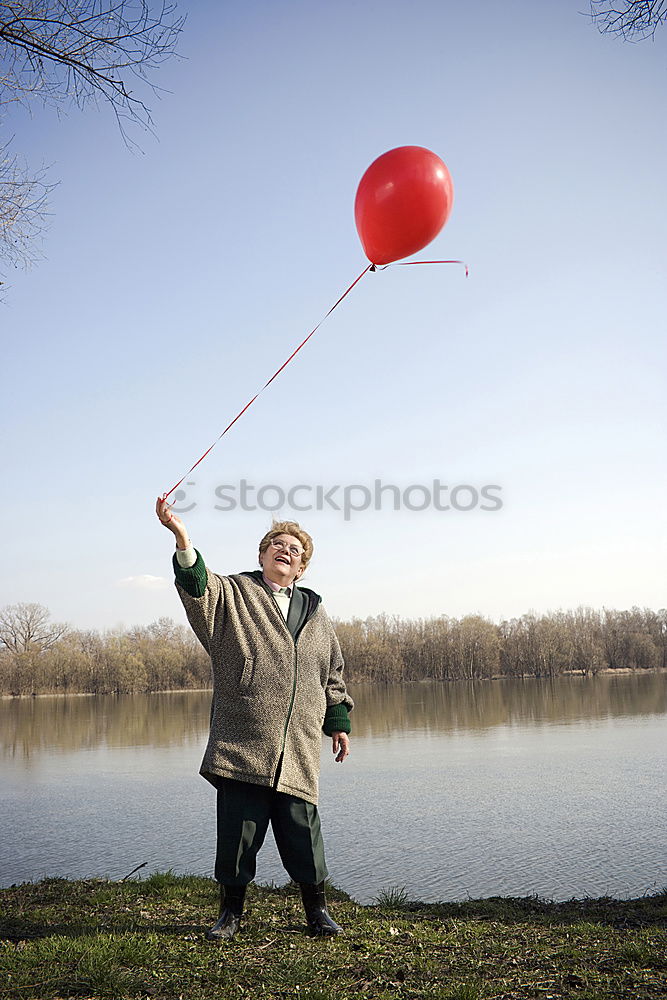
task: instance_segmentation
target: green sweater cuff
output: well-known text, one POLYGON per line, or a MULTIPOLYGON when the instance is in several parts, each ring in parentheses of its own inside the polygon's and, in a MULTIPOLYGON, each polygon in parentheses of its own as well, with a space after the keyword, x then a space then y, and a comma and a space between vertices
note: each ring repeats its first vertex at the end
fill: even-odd
POLYGON ((184 568, 179 565, 175 552, 173 556, 173 564, 176 582, 192 597, 197 598, 202 597, 206 591, 207 583, 207 575, 205 563, 199 551, 195 549, 197 558, 195 563, 192 567, 184 568))
POLYGON ((326 735, 330 736, 335 732, 344 732, 348 734, 351 732, 351 724, 347 708, 344 703, 338 704, 327 707, 322 729, 326 735))

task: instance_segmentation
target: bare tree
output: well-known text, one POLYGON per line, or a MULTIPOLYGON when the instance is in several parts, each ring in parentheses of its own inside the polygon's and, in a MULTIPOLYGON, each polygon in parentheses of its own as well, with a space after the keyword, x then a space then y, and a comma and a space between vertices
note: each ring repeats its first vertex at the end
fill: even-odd
MULTIPOLYGON (((0 106, 36 99, 50 107, 83 106, 90 102, 108 104, 112 109, 126 143, 131 144, 125 125, 129 121, 151 130, 151 113, 144 100, 145 87, 158 91, 150 76, 173 52, 185 18, 176 14, 176 5, 166 0, 152 4, 149 0, 20 0, 16 2, 0 2, 0 106), (133 81, 139 84, 139 93, 132 89, 133 81)), ((27 265, 39 256, 37 237, 43 232, 46 220, 45 207, 48 190, 43 171, 33 175, 15 156, 9 154, 7 141, 0 149, 0 256, 14 266, 27 265)))
POLYGON ((617 35, 628 41, 635 41, 654 36, 657 27, 667 19, 667 0, 590 0, 591 16, 601 33, 608 33, 617 35))
POLYGON ((44 170, 33 176, 16 155, 9 154, 8 143, 0 149, 0 256, 15 267, 33 263, 39 258, 38 239, 42 232, 46 215, 47 194, 53 185, 46 184, 44 170))
POLYGON ((7 649, 16 654, 42 652, 51 648, 64 636, 68 628, 66 624, 49 622, 50 612, 44 606, 34 603, 20 603, 7 606, 0 610, 0 641, 7 649))

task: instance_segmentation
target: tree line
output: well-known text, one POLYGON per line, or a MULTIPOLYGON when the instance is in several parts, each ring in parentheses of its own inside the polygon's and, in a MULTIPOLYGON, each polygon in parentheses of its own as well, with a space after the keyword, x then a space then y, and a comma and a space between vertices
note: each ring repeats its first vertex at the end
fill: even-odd
POLYGON ((552 612, 540 615, 529 613, 497 624, 480 615, 468 615, 458 619, 442 616, 428 619, 408 620, 382 615, 373 618, 335 623, 351 678, 371 682, 402 682, 429 679, 448 681, 500 677, 555 677, 567 672, 594 675, 604 669, 654 669, 667 667, 667 611, 635 608, 625 611, 579 607, 575 610, 552 612))
MULTIPOLYGON (((667 668, 667 610, 633 609, 623 611, 580 607, 575 610, 533 614, 495 623, 481 615, 468 615, 458 619, 445 616, 413 620, 388 615, 334 622, 345 659, 347 681, 382 684, 431 680, 447 681, 512 677, 555 677, 570 671, 592 676, 604 669, 641 670, 667 668)), ((49 610, 38 604, 17 604, 0 609, 0 694, 17 696, 45 693, 135 693, 208 688, 211 683, 209 658, 189 628, 164 617, 150 625, 102 632, 76 629, 51 621, 49 610)))

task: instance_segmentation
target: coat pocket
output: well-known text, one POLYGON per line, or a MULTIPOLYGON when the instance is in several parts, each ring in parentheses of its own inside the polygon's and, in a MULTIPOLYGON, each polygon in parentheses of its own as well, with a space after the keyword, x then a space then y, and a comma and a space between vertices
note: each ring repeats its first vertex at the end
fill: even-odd
POLYGON ((243 668, 241 675, 240 682, 240 688, 242 693, 246 693, 247 691, 252 685, 254 677, 255 667, 255 659, 252 657, 245 657, 243 668))

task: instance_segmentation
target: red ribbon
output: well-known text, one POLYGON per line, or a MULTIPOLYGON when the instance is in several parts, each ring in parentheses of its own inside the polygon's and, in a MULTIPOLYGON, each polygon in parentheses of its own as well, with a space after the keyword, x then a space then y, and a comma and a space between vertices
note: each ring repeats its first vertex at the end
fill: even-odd
POLYGON ((466 278, 468 274, 468 268, 463 261, 455 260, 447 261, 418 261, 396 262, 382 266, 369 264, 347 288, 316 326, 296 348, 293 352, 226 427, 211 445, 172 488, 161 497, 163 501, 169 497, 204 459, 221 439, 250 407, 261 394, 277 377, 305 345, 329 316, 352 290, 365 274, 370 271, 383 270, 395 263, 404 265, 417 264, 440 264, 451 263, 462 264, 465 268, 466 278))
POLYGON ((469 270, 467 264, 461 260, 434 260, 432 261, 406 261, 392 262, 383 266, 377 265, 372 265, 370 270, 383 270, 391 266, 406 266, 428 264, 461 264, 465 269, 465 274, 467 278, 469 275, 469 270))

